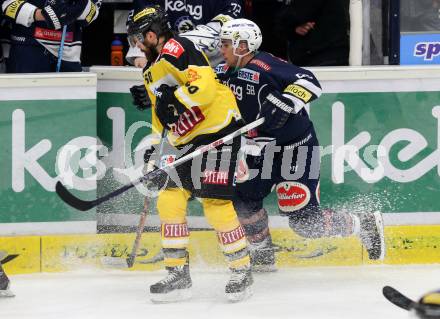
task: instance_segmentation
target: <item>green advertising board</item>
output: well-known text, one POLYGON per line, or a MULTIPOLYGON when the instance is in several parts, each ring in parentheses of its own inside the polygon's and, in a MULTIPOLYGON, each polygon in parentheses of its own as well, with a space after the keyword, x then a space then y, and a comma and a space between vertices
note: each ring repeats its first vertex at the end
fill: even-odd
MULTIPOLYGON (((87 213, 74 210, 61 201, 53 191, 57 180, 73 187, 72 191, 83 199, 93 199, 116 189, 130 181, 126 174, 129 163, 142 161, 140 146, 150 132, 150 111, 138 111, 132 103, 129 87, 143 83, 140 71, 132 68, 96 68, 91 69, 92 74, 64 75, 0 76, 0 141, 2 148, 0 159, 0 234, 20 233, 21 226, 29 226, 34 233, 57 232, 56 223, 64 223, 61 232, 92 232, 114 230, 114 226, 136 226, 143 203, 143 196, 135 188, 87 213), (70 228, 67 223, 80 223, 70 228)), ((410 217, 405 223, 438 223, 440 207, 437 197, 440 181, 440 126, 440 68, 424 69, 420 68, 342 69, 335 71, 319 69, 314 70, 323 87, 323 95, 309 107, 321 145, 321 205, 339 210, 358 211, 381 210, 387 216, 410 217)), ((202 212, 198 201, 194 200, 189 204, 190 227, 206 227, 206 222, 199 223, 202 212)), ((273 221, 277 219, 277 205, 273 195, 265 201, 273 221)), ((157 224, 157 215, 147 220, 157 224)))
MULTIPOLYGON (((309 107, 322 148, 321 179, 321 205, 339 210, 358 211, 378 210, 387 213, 426 212, 440 212, 440 205, 436 199, 439 182, 438 125, 440 94, 439 76, 424 70, 419 72, 407 71, 407 77, 399 70, 379 71, 360 72, 356 75, 346 69, 331 77, 320 69, 315 72, 321 80, 324 94, 309 107)), ((131 103, 131 97, 127 92, 130 85, 141 83, 141 77, 137 75, 128 82, 125 74, 124 82, 113 77, 113 86, 106 82, 105 89, 98 96, 98 136, 111 145, 111 132, 117 132, 114 127, 115 115, 110 119, 107 113, 110 107, 117 107, 126 131, 134 121, 149 121, 146 113, 138 112, 131 103), (124 92, 116 92, 124 87, 124 92)), ((113 202, 98 209, 98 213, 111 214, 138 213, 142 208, 142 196, 133 193, 122 200, 113 202)), ((266 201, 267 208, 272 215, 277 215, 276 199, 272 194, 266 201)), ((196 202, 188 211, 189 215, 200 216, 201 212, 196 202)), ((108 171, 106 186, 117 187, 115 180, 108 171)), ((134 141, 133 150, 142 137, 142 132, 134 141)))
POLYGON ((438 190, 440 189, 439 167, 440 161, 439 147, 440 92, 420 92, 376 92, 325 94, 311 106, 311 114, 315 124, 321 144, 324 148, 321 167, 321 203, 332 208, 354 211, 369 211, 378 210, 384 212, 439 212, 438 190))
MULTIPOLYGON (((94 210, 81 214, 61 201, 54 191, 56 181, 61 180, 65 181, 67 171, 78 175, 78 180, 88 174, 81 167, 80 160, 85 154, 86 144, 96 143, 96 76, 92 74, 84 75, 46 76, 42 75, 28 76, 0 76, 0 141, 2 152, 0 156, 0 216, 1 232, 6 234, 20 232, 20 227, 15 228, 14 223, 29 224, 35 225, 50 222, 52 226, 44 224, 48 231, 55 232, 57 223, 80 221, 87 223, 76 223, 77 231, 94 225, 96 218, 94 210), (71 144, 79 144, 78 152, 70 154, 68 149, 71 144), (63 152, 68 158, 68 162, 62 161, 63 152)), ((96 195, 96 184, 91 183, 83 184, 80 188, 87 191, 81 193, 86 198, 93 199, 96 195)))

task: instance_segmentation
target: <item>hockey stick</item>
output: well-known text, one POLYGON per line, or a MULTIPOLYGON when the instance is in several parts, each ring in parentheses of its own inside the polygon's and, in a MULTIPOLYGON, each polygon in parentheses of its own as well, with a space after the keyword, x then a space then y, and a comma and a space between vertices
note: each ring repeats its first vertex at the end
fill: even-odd
MULTIPOLYGON (((130 255, 125 259, 118 257, 104 257, 100 259, 102 263, 107 266, 111 266, 121 268, 132 268, 135 262, 136 257, 142 235, 146 222, 146 218, 149 210, 150 204, 150 200, 148 196, 144 196, 144 207, 140 217, 139 223, 137 227, 135 241, 134 241, 130 255)), ((159 149, 159 162, 163 152, 164 143, 168 131, 166 128, 162 131, 159 149)))
MULTIPOLYGON (((440 318, 440 308, 439 304, 435 303, 427 302, 423 302, 424 297, 422 297, 420 302, 414 301, 404 295, 394 288, 386 285, 383 289, 383 294, 385 298, 395 305, 403 309, 410 311, 415 311, 417 318, 440 318)), ((433 292, 433 294, 438 294, 438 292, 433 292)))
POLYGON ((146 218, 149 210, 150 204, 149 197, 145 195, 144 202, 144 207, 140 217, 139 223, 137 227, 135 241, 134 241, 130 255, 126 258, 116 257, 102 257, 101 262, 106 266, 114 267, 119 268, 132 268, 135 262, 136 257, 142 235, 146 222, 146 218))
POLYGON ((64 45, 67 31, 67 25, 64 25, 63 28, 61 40, 60 45, 58 52, 58 57, 56 69, 56 72, 60 72, 62 60, 63 53, 64 49, 64 45))
POLYGON ((389 286, 385 286, 382 291, 385 298, 395 305, 401 308, 406 310, 410 310, 416 307, 418 303, 412 300, 406 296, 404 295, 394 288, 389 286))
POLYGON ((13 255, 8 255, 3 259, 0 261, 0 264, 5 264, 13 260, 19 256, 18 254, 11 254, 13 255))
POLYGON ((161 168, 157 168, 141 177, 133 182, 125 185, 122 187, 108 194, 94 200, 88 201, 80 199, 69 192, 65 186, 59 181, 56 183, 55 190, 59 197, 67 204, 81 211, 86 211, 106 201, 119 195, 141 183, 159 176, 161 174, 168 173, 171 169, 200 155, 216 147, 221 145, 246 132, 259 126, 264 122, 264 118, 260 118, 221 138, 207 145, 201 147, 192 152, 161 168))
POLYGON ((135 261, 138 248, 139 248, 140 242, 142 235, 146 222, 146 220, 150 205, 150 201, 148 196, 145 196, 144 201, 144 208, 142 213, 141 214, 139 224, 137 229, 136 236, 135 240, 133 244, 132 250, 129 256, 126 260, 127 266, 129 268, 133 267, 135 261))
POLYGON ((0 264, 5 264, 11 261, 19 256, 18 254, 13 254, 9 255, 8 252, 2 250, 1 252, 0 250, 0 264))

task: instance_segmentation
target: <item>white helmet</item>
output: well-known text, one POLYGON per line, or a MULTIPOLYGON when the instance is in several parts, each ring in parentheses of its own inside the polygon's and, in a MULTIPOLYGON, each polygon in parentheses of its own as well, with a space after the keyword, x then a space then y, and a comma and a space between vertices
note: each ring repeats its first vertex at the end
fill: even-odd
POLYGON ((258 50, 262 42, 262 34, 260 29, 257 24, 250 20, 246 19, 237 19, 226 22, 222 27, 220 33, 220 39, 231 40, 234 51, 239 47, 239 43, 243 41, 247 43, 250 52, 254 52, 258 50))

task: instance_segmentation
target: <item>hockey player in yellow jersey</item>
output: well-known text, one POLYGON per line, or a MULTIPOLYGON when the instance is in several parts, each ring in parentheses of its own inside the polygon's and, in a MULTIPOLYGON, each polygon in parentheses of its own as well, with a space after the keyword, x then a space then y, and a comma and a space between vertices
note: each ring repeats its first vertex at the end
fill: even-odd
MULTIPOLYGON (((148 60, 153 62, 144 69, 145 85, 153 105, 153 130, 160 133, 165 127, 168 131, 167 139, 170 144, 180 150, 185 149, 187 153, 202 145, 209 143, 241 127, 240 115, 235 99, 229 88, 219 83, 205 55, 190 40, 176 36, 172 32, 166 13, 158 6, 144 8, 134 13, 133 20, 128 26, 129 41, 144 52, 148 60)), ((176 168, 177 180, 169 178, 160 192, 157 201, 157 208, 161 223, 161 235, 164 261, 168 274, 166 278, 150 286, 150 295, 152 300, 158 302, 179 301, 190 297, 191 280, 189 272, 187 245, 189 241, 189 235, 186 219, 187 200, 192 196, 201 198, 205 216, 217 233, 220 246, 232 272, 231 277, 225 288, 226 297, 232 301, 241 300, 250 295, 250 287, 253 282, 250 268, 247 242, 232 203, 232 188, 236 157, 239 147, 239 142, 235 141, 228 145, 220 146, 197 160, 180 165, 176 168)), ((147 150, 144 157, 146 163, 153 157, 153 151, 147 150)), ((170 160, 167 154, 166 161, 170 160)))

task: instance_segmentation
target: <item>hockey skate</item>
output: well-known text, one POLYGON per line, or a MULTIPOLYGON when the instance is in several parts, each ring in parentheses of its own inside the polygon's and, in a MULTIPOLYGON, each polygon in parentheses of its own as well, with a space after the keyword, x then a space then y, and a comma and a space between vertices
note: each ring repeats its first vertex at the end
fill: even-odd
POLYGON ((357 214, 360 220, 360 232, 359 236, 362 242, 368 253, 370 260, 383 260, 385 256, 385 250, 384 229, 382 216, 380 212, 357 214))
POLYGON ((189 271, 189 265, 183 265, 185 266, 166 267, 168 274, 165 278, 158 282, 150 286, 150 297, 153 302, 162 303, 182 301, 186 300, 191 298, 191 289, 192 283, 189 271))
POLYGON ((238 270, 236 269, 232 269, 232 274, 230 279, 225 288, 226 298, 231 302, 238 302, 248 298, 252 295, 251 285, 253 284, 253 279, 251 269, 247 268, 238 270))
POLYGON ((6 275, 2 270, 1 265, 0 266, 0 298, 5 297, 13 297, 15 296, 10 289, 10 282, 7 276, 6 275))
POLYGON ((253 272, 273 272, 277 271, 275 263, 275 251, 270 238, 266 238, 263 242, 255 244, 253 243, 249 245, 250 250, 250 254, 251 268, 253 272))

